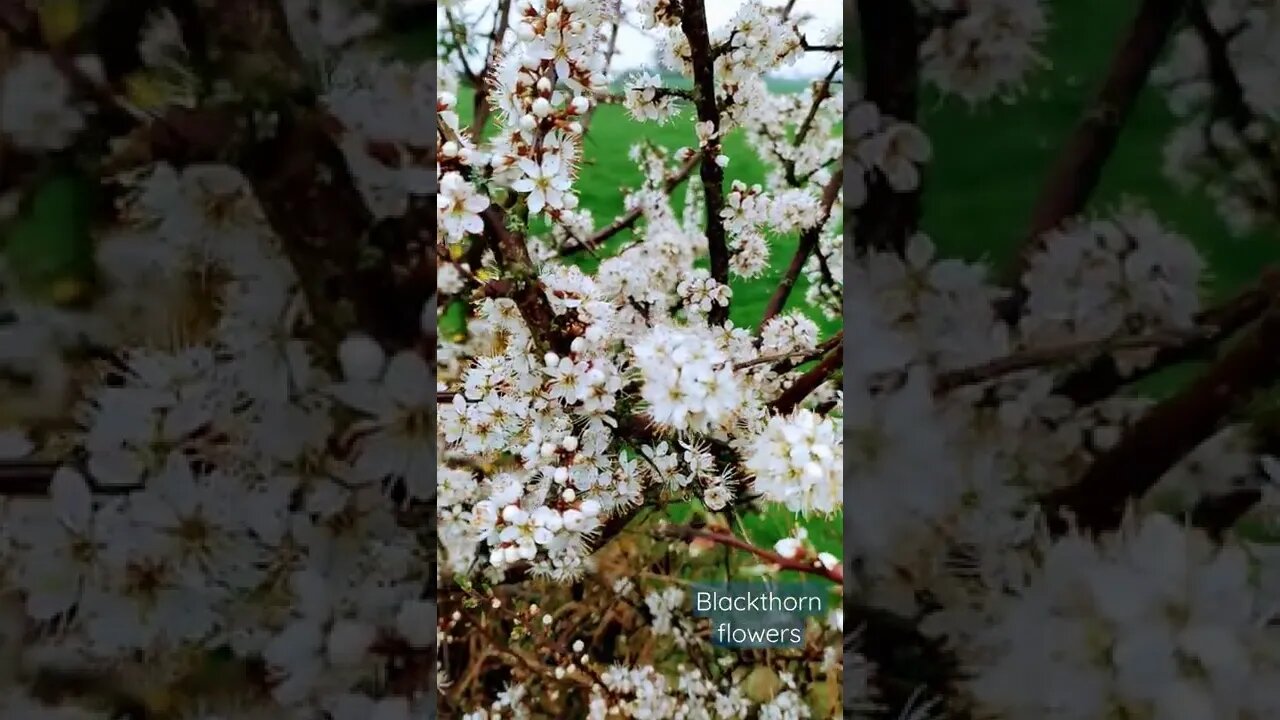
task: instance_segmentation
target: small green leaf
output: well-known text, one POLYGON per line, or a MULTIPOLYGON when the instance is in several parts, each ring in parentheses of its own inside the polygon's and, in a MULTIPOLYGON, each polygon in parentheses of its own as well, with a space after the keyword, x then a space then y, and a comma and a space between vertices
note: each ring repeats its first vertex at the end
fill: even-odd
POLYGON ((75 299, 67 295, 67 287, 74 285, 87 286, 93 272, 93 245, 90 230, 94 186, 81 175, 64 172, 53 174, 35 187, 4 240, 3 252, 26 291, 53 299, 54 293, 64 301, 75 299))

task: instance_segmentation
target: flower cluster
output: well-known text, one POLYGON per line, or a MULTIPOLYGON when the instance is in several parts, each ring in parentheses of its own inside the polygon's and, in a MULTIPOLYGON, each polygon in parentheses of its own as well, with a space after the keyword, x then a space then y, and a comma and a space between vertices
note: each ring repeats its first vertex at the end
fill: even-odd
POLYGON ((1023 89, 1028 75, 1046 63, 1039 50, 1048 29, 1047 4, 1041 0, 917 0, 923 14, 931 26, 930 34, 921 45, 922 77, 943 92, 956 95, 970 103, 989 100, 998 96, 1011 96, 1023 89))
POLYGON ((1165 174, 1185 189, 1202 189, 1216 204, 1220 214, 1232 230, 1242 234, 1275 220, 1280 197, 1280 185, 1273 171, 1276 154, 1274 139, 1276 114, 1280 107, 1280 96, 1268 78, 1274 63, 1272 47, 1278 30, 1271 4, 1255 0, 1218 0, 1204 3, 1204 11, 1175 36, 1165 62, 1155 69, 1154 80, 1165 92, 1169 107, 1181 121, 1171 133, 1165 147, 1165 174))

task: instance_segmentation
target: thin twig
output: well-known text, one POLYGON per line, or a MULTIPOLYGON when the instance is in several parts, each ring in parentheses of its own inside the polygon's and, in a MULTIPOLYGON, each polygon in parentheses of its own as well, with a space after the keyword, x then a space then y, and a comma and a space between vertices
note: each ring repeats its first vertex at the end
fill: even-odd
POLYGON ((1074 341, 1059 345, 1029 349, 973 366, 949 371, 939 374, 934 383, 934 392, 945 393, 961 387, 983 383, 1022 371, 1125 351, 1180 347, 1211 336, 1213 329, 1196 331, 1185 332, 1167 331, 1135 336, 1074 341))
POLYGON ((658 535, 685 541, 703 540, 745 551, 784 571, 795 571, 820 577, 839 585, 843 585, 843 566, 838 564, 829 569, 817 560, 799 560, 785 557, 775 552, 758 547, 729 533, 719 532, 686 526, 669 526, 658 531, 658 535))
POLYGON ((816 389, 832 377, 836 371, 843 367, 843 343, 835 347, 820 363, 800 377, 776 399, 770 403, 770 408, 781 414, 788 414, 816 389))

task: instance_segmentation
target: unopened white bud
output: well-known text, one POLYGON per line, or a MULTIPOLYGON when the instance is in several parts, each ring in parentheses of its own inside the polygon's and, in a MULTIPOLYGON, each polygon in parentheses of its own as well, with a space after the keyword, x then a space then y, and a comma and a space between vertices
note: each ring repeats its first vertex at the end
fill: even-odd
POLYGON ((578 114, 586 113, 590 107, 590 102, 585 96, 575 96, 571 102, 571 107, 574 112, 578 114))
POLYGON ((552 107, 550 102, 545 98, 538 97, 532 104, 532 111, 534 115, 540 118, 544 118, 552 112, 552 107))
POLYGON ((718 166, 722 168, 726 167, 729 163, 729 159, 727 155, 720 154, 715 157, 715 162, 718 166))
POLYGON ((571 531, 580 531, 584 525, 585 516, 582 512, 576 509, 570 508, 563 515, 564 527, 571 531))
POLYGON ((533 130, 537 125, 537 119, 531 114, 526 114, 520 117, 519 124, 520 128, 526 131, 533 130))
POLYGON ((358 381, 372 381, 378 377, 386 363, 385 353, 379 344, 367 335, 354 334, 347 337, 339 346, 338 353, 343 375, 347 380, 358 381))
POLYGON ((396 631, 413 648, 427 648, 432 640, 435 628, 431 618, 431 607, 426 601, 416 600, 405 601, 396 616, 396 631))
POLYGON ((546 457, 553 457, 556 453, 556 446, 552 443, 548 442, 541 445, 540 454, 546 457))
POLYGON ((561 445, 567 452, 575 452, 579 446, 579 439, 575 436, 567 436, 562 440, 561 445))
POLYGON ((442 154, 446 157, 453 157, 458 155, 460 151, 458 143, 451 140, 444 143, 441 148, 442 154))
POLYGON ((541 77, 537 83, 537 88, 539 92, 547 93, 551 91, 552 87, 550 79, 546 77, 541 77))
POLYGON ((562 499, 566 502, 574 502, 576 498, 576 493, 573 488, 566 488, 561 495, 562 499))
POLYGON ((376 638, 377 630, 373 625, 352 621, 337 621, 330 631, 327 643, 327 655, 331 664, 339 666, 351 666, 361 662, 376 638))

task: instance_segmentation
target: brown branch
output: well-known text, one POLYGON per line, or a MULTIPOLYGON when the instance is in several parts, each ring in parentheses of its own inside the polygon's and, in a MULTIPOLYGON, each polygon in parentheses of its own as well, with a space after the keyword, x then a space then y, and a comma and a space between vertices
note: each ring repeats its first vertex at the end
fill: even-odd
POLYGON ((1203 530, 1215 539, 1219 539, 1262 500, 1262 491, 1257 489, 1240 489, 1228 493, 1207 497, 1198 502, 1190 512, 1187 518, 1190 524, 1203 530))
POLYGON ((1104 531, 1118 527, 1129 502, 1142 496, 1174 465, 1212 435, 1220 426, 1228 413, 1240 407, 1256 391, 1273 382, 1280 373, 1280 305, 1274 302, 1253 329, 1194 382, 1173 396, 1157 404, 1132 426, 1115 446, 1097 459, 1075 484, 1049 494, 1044 500, 1053 529, 1060 532, 1068 529, 1062 511, 1070 515, 1081 529, 1104 531))
POLYGON ((841 565, 828 569, 815 559, 810 561, 787 558, 779 554, 756 546, 731 534, 687 526, 673 526, 660 529, 657 535, 689 542, 696 540, 703 540, 744 551, 762 559, 784 571, 793 571, 817 576, 843 586, 843 569, 841 565))
POLYGON ((1075 341, 1047 347, 1032 348, 973 366, 940 373, 935 380, 934 393, 945 393, 961 387, 978 384, 994 380, 1022 371, 1099 356, 1108 356, 1112 353, 1121 351, 1160 348, 1180 348, 1210 336, 1210 331, 1177 332, 1173 331, 1126 337, 1075 341))
POLYGON ((321 116, 301 108, 281 117, 281 131, 271 140, 258 145, 247 158, 244 171, 284 252, 300 278, 314 325, 313 337, 326 352, 332 352, 351 329, 376 318, 380 311, 367 297, 367 290, 358 275, 362 246, 373 221, 342 154, 331 137, 321 116), (320 177, 331 177, 331 182, 317 182, 320 177))
POLYGON ((820 344, 814 350, 798 351, 765 355, 750 360, 737 363, 733 366, 735 371, 747 369, 761 365, 778 363, 787 364, 787 361, 794 361, 793 367, 821 357, 826 354, 829 350, 842 342, 844 330, 840 330, 836 335, 820 344))
POLYGON ((1019 281, 1031 251, 1043 234, 1055 228, 1063 221, 1082 212, 1100 180, 1103 168, 1115 148, 1120 132, 1149 76, 1151 70, 1187 6, 1187 0, 1144 0, 1115 54, 1102 87, 1062 148, 1036 202, 1023 246, 1010 269, 1011 283, 1019 281))
MULTIPOLYGON (((618 217, 607 226, 595 232, 592 236, 573 245, 567 246, 560 250, 560 257, 569 257, 584 252, 593 252, 615 235, 633 226, 643 215, 642 207, 638 206, 618 217)), ((693 154, 679 169, 664 180, 664 189, 668 194, 685 181, 700 164, 702 154, 700 151, 693 154)))
POLYGON ((807 39, 803 38, 801 44, 802 49, 808 52, 828 52, 841 53, 845 50, 843 45, 836 45, 832 44, 828 45, 813 44, 809 43, 807 39))
POLYGON ((1169 367, 1198 358, 1222 343, 1263 314, 1273 293, 1267 288, 1280 288, 1280 272, 1270 269, 1265 271, 1259 284, 1242 291, 1222 303, 1199 314, 1196 319, 1197 326, 1209 330, 1202 337, 1190 340, 1184 344, 1160 350, 1151 365, 1132 373, 1123 375, 1111 357, 1100 357, 1080 370, 1069 375, 1054 388, 1054 394, 1068 398, 1077 406, 1087 406, 1109 397, 1123 387, 1150 376, 1169 367))
POLYGON ((843 343, 841 343, 817 365, 802 375, 776 399, 770 403, 770 408, 781 414, 788 414, 816 389, 832 377, 834 373, 843 367, 843 343))
POLYGON ((568 354, 572 339, 558 327, 557 318, 536 275, 526 242, 523 237, 508 230, 505 225, 506 217, 498 206, 492 205, 482 213, 486 233, 492 240, 492 245, 499 264, 503 269, 510 286, 507 296, 514 300, 520 313, 536 339, 560 354, 568 354))
POLYGON ((810 255, 816 252, 821 238, 821 234, 832 213, 832 209, 842 187, 844 175, 843 165, 833 176, 824 189, 822 200, 822 213, 819 222, 802 233, 798 246, 778 287, 770 297, 756 331, 758 335, 767 323, 781 313, 810 255))
MULTIPOLYGON (((865 98, 876 105, 883 114, 903 122, 913 122, 917 119, 920 66, 916 2, 886 2, 882 0, 858 0, 857 5, 862 42, 865 90, 865 98)), ((870 180, 866 203, 856 211, 856 241, 859 248, 900 253, 918 225, 920 213, 920 192, 897 193, 883 176, 876 175, 870 180)))
MULTIPOLYGON (((730 256, 722 214, 725 204, 723 183, 725 171, 715 162, 721 148, 720 127, 720 112, 717 104, 713 49, 710 40, 704 0, 685 0, 681 17, 681 26, 689 42, 693 72, 693 86, 694 102, 699 123, 711 123, 712 135, 703 149, 700 171, 705 199, 706 231, 710 260, 710 271, 712 278, 722 285, 728 285, 730 256)), ((708 320, 714 325, 723 325, 730 315, 730 303, 713 305, 708 320)))

